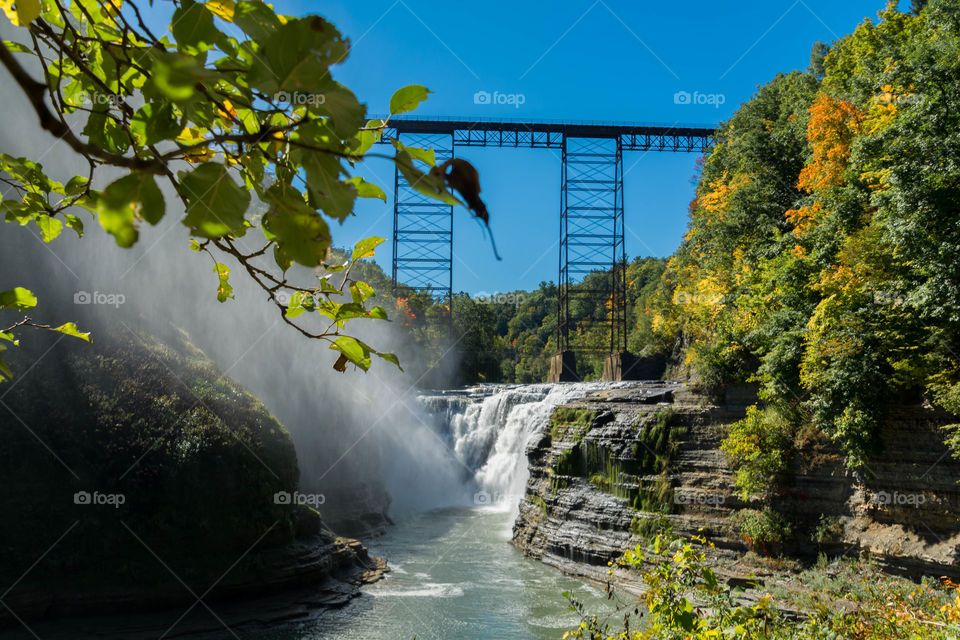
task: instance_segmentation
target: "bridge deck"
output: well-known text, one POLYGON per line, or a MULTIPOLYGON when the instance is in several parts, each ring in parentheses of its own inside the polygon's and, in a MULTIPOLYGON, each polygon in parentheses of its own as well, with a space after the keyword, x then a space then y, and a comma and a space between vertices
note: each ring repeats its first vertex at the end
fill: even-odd
POLYGON ((562 148, 564 138, 620 139, 623 151, 642 151, 651 150, 689 152, 709 150, 716 128, 711 125, 687 125, 676 123, 646 123, 505 119, 473 119, 438 117, 397 117, 391 119, 385 133, 392 138, 400 134, 419 134, 452 135, 454 146, 496 147, 562 148))

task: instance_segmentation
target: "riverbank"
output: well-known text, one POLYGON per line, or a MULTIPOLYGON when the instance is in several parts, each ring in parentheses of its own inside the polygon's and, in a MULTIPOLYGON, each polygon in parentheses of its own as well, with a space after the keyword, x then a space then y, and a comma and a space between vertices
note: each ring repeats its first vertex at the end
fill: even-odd
MULTIPOLYGON (((755 597, 773 588, 789 591, 797 575, 824 557, 860 560, 887 573, 913 577, 960 576, 960 529, 956 525, 960 491, 954 479, 960 475, 960 465, 946 453, 938 427, 943 417, 924 407, 898 407, 883 428, 884 452, 869 462, 869 473, 846 470, 839 452, 822 440, 797 453, 787 478, 772 501, 778 517, 758 524, 771 539, 759 545, 736 514, 756 514, 761 505, 743 499, 736 491, 735 476, 719 446, 728 425, 742 417, 754 398, 746 388, 730 389, 722 399, 707 397, 678 384, 651 383, 597 392, 558 408, 550 422, 543 424, 527 449, 530 476, 512 539, 523 553, 569 574, 599 581, 607 580, 608 562, 665 528, 682 537, 704 536, 715 544, 710 561, 720 577, 735 586, 759 585, 755 597), (908 502, 891 496, 912 496, 908 502)), ((617 585, 633 592, 639 591, 638 575, 618 571, 617 585)))

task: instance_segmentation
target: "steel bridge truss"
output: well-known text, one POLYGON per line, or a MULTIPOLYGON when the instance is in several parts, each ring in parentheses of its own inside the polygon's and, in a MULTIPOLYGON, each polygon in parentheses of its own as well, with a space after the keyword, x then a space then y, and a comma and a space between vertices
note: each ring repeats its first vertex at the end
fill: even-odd
MULTIPOLYGON (((580 122, 471 121, 435 118, 425 119, 407 117, 392 119, 381 142, 400 138, 405 145, 434 149, 437 164, 453 156, 457 147, 541 148, 560 151, 561 163, 558 341, 561 351, 616 353, 627 350, 624 221, 623 155, 627 151, 707 152, 714 136, 714 126, 580 122), (605 340, 589 344, 577 338, 596 325, 608 327, 605 340)), ((450 206, 423 195, 411 188, 399 171, 395 169, 394 226, 392 275, 395 288, 400 282, 418 289, 429 289, 437 298, 452 298, 453 212, 450 206)))
POLYGON ((605 138, 566 138, 562 153, 560 228, 558 330, 559 347, 561 351, 572 350, 571 337, 597 326, 607 326, 608 342, 591 344, 576 339, 576 351, 613 353, 626 350, 625 260, 623 190, 623 157, 621 140, 605 138))
MULTIPOLYGON (((452 295, 453 227, 453 207, 423 194, 412 188, 399 169, 395 168, 393 248, 392 275, 394 287, 401 283, 420 290, 429 290, 436 298, 445 298, 449 307, 452 295)), ((433 149, 438 164, 453 156, 453 140, 449 134, 404 134, 402 142, 409 146, 433 149)))

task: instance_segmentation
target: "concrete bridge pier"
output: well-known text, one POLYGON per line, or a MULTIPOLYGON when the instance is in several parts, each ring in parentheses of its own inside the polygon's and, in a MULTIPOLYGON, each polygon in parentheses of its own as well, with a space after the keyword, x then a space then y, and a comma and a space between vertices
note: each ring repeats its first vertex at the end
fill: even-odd
POLYGON ((547 382, 570 382, 581 381, 576 371, 576 358, 574 352, 570 350, 565 350, 552 355, 550 363, 550 369, 547 382))
POLYGON ((606 357, 601 381, 652 380, 658 379, 663 375, 666 363, 664 357, 638 357, 626 351, 618 351, 606 357))

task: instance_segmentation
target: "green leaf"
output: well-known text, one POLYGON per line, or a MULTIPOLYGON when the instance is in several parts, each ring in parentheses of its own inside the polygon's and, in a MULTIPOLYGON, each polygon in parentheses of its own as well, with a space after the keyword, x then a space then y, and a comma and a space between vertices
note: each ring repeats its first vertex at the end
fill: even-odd
POLYGON ((235 183, 224 165, 212 162, 206 162, 189 173, 179 172, 181 192, 188 202, 187 213, 182 222, 191 229, 192 235, 207 238, 217 238, 243 230, 244 215, 249 205, 251 197, 249 192, 241 188, 235 183))
POLYGON ((388 320, 388 316, 386 311, 380 306, 374 306, 370 311, 370 317, 374 319, 388 320))
POLYGON ((173 14, 170 30, 179 45, 185 45, 203 50, 212 46, 224 36, 214 25, 212 13, 202 4, 198 4, 192 0, 182 0, 180 7, 173 14))
POLYGON ((182 130, 179 120, 174 116, 172 103, 147 103, 134 114, 130 124, 130 130, 139 140, 141 145, 151 145, 163 140, 176 138, 182 130))
POLYGON ((40 229, 42 234, 42 238, 45 243, 49 243, 60 235, 64 225, 62 221, 54 217, 46 215, 40 215, 34 220, 40 229))
POLYGON ((323 217, 305 203, 300 192, 287 185, 278 182, 266 192, 265 199, 272 206, 263 219, 263 226, 275 236, 278 247, 283 251, 284 256, 308 267, 316 267, 324 258, 331 241, 329 229, 323 217))
POLYGON ((150 53, 155 59, 149 84, 144 86, 144 95, 152 99, 160 99, 165 98, 176 101, 184 101, 193 96, 197 83, 210 82, 218 79, 217 71, 206 69, 203 65, 202 60, 189 55, 169 52, 150 53))
POLYGON ((92 342, 89 332, 81 332, 78 328, 76 324, 72 322, 69 322, 53 329, 53 331, 59 332, 69 336, 79 338, 88 342, 92 342))
POLYGON ((86 188, 89 181, 86 176, 77 175, 71 178, 65 185, 65 193, 69 196, 74 196, 83 192, 86 188))
POLYGON ((17 287, 11 290, 0 292, 0 308, 13 308, 19 311, 23 311, 37 306, 37 299, 31 291, 21 287, 17 287))
POLYGON ((364 371, 368 370, 371 364, 369 353, 369 349, 362 343, 353 337, 347 336, 340 336, 331 344, 330 348, 338 351, 343 354, 346 358, 364 371))
POLYGON ((329 116, 331 126, 339 138, 345 140, 353 138, 366 122, 366 106, 360 103, 352 91, 344 86, 334 81, 330 80, 319 88, 319 93, 323 100, 311 105, 310 110, 317 114, 329 116))
POLYGON ((435 154, 434 149, 423 149, 415 147, 405 147, 405 149, 412 159, 421 161, 432 167, 436 165, 435 154))
POLYGON ((395 365, 400 371, 404 371, 402 367, 397 356, 393 353, 385 352, 374 351, 375 354, 382 359, 395 365))
MULTIPOLYGON (((267 36, 262 42, 262 47, 253 58, 249 74, 249 83, 269 95, 279 92, 316 91, 318 86, 328 78, 327 66, 345 60, 347 53, 347 43, 334 26, 319 16, 308 16, 301 19, 290 19, 267 36)), ((238 18, 237 23, 245 30, 244 23, 238 18)))
POLYGON ((80 218, 71 214, 64 214, 64 219, 67 227, 75 231, 78 237, 83 237, 84 229, 84 224, 80 218))
POLYGON ((280 28, 281 24, 273 10, 260 0, 238 2, 234 10, 233 20, 245 33, 255 40, 262 41, 275 31, 280 28))
POLYGON ((349 261, 345 261, 341 263, 334 263, 326 264, 326 263, 322 265, 328 272, 333 273, 342 271, 350 265, 349 261))
POLYGON ((12 41, 6 40, 2 40, 3 44, 9 51, 17 53, 34 53, 32 49, 20 43, 12 41))
POLYGON ((217 298, 219 302, 223 303, 229 298, 234 298, 233 292, 233 288, 229 283, 230 270, 226 265, 219 263, 215 263, 213 270, 218 276, 219 282, 217 292, 217 298))
POLYGON ((375 248, 385 241, 385 239, 377 236, 372 236, 357 242, 353 250, 351 260, 354 261, 367 257, 371 257, 375 255, 375 248))
POLYGON ((301 315, 305 312, 314 308, 313 299, 310 295, 304 292, 297 291, 292 294, 285 315, 289 318, 295 318, 301 315))
POLYGON ((306 180, 311 202, 315 207, 321 209, 329 216, 343 222, 352 212, 357 193, 353 185, 338 180, 341 169, 340 161, 331 155, 316 153, 303 156, 303 164, 306 174, 306 180))
POLYGON ((425 87, 421 85, 409 85, 396 91, 391 98, 390 103, 390 110, 391 114, 398 114, 408 112, 414 110, 422 101, 426 100, 430 91, 425 87))
POLYGON ((360 176, 356 176, 345 180, 345 183, 353 185, 358 197, 367 198, 378 198, 386 202, 386 195, 382 189, 377 185, 366 181, 360 176))
POLYGON ((362 156, 368 152, 374 144, 380 141, 382 133, 383 120, 370 120, 364 126, 363 130, 358 131, 351 143, 350 151, 352 155, 362 156))
MULTIPOLYGON (((13 375, 8 365, 0 357, 0 381, 3 381, 5 379, 12 379, 13 375)), ((1 345, 0 345, 0 353, 7 349, 1 345)))
POLYGON ((341 291, 331 284, 329 280, 330 274, 328 274, 320 279, 321 289, 321 293, 332 293, 337 294, 341 291))
POLYGON ((273 249, 275 263, 284 273, 292 266, 293 262, 292 258, 278 245, 274 245, 274 251, 273 249))
POLYGON ((137 217, 141 217, 149 223, 154 225, 162 219, 165 209, 164 199, 151 174, 143 172, 134 172, 111 183, 103 192, 97 200, 97 214, 101 226, 114 237, 118 245, 125 248, 131 247, 138 240, 137 217))

